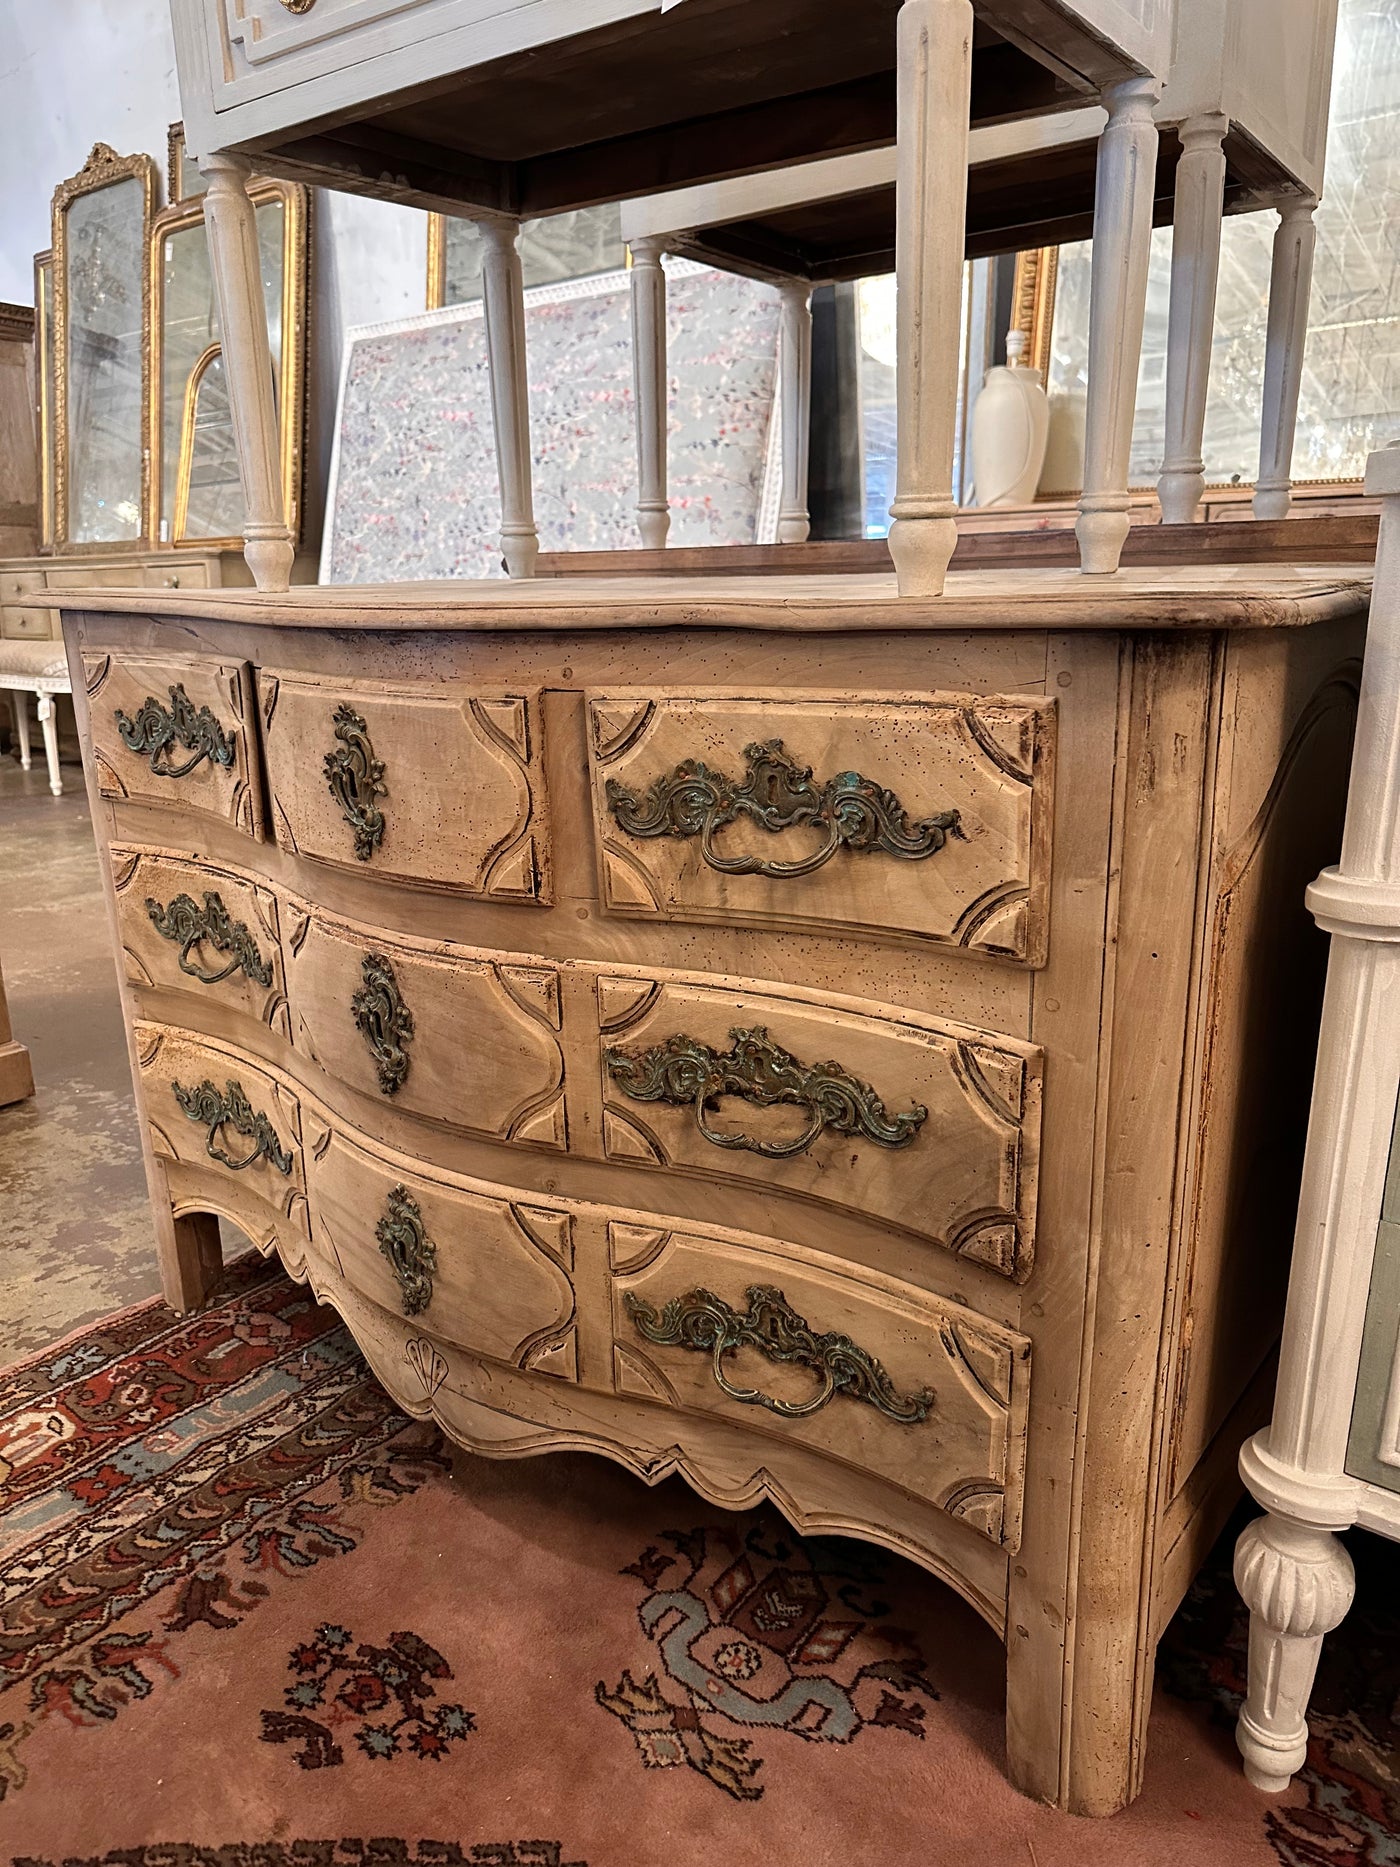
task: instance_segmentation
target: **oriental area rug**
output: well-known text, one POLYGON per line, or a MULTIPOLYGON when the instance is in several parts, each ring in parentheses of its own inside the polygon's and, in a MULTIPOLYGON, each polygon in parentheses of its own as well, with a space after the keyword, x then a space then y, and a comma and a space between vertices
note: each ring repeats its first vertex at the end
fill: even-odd
POLYGON ((1162 1653, 1144 1795, 1110 1823, 1070 1819, 1022 1799, 1003 1779, 1000 1647, 968 1607, 914 1567, 853 1541, 799 1538, 770 1510, 730 1515, 673 1481, 653 1491, 601 1460, 465 1461, 456 1481, 436 1433, 401 1416, 374 1381, 335 1316, 256 1256, 232 1267, 221 1302, 188 1319, 148 1302, 0 1374, 0 1867, 864 1867, 1196 1867, 1352 1867, 1400 1861, 1395 1588, 1363 1578, 1356 1612, 1327 1647, 1308 1766, 1286 1797, 1269 1801, 1243 1783, 1231 1739, 1244 1661, 1244 1623, 1220 1553, 1175 1621, 1162 1653))

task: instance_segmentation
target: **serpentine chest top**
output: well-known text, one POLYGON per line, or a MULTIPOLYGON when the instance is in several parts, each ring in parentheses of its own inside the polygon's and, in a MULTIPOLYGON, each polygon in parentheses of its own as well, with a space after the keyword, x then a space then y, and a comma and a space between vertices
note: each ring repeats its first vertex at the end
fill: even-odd
POLYGON ((1338 844, 1366 590, 1351 572, 1219 571, 965 574, 939 602, 899 602, 882 578, 634 580, 67 597, 65 619, 98 833, 108 865, 164 1273, 172 1301, 198 1303, 217 1277, 221 1214, 338 1308, 397 1401, 478 1454, 588 1447, 736 1506, 767 1494, 799 1527, 870 1537, 944 1577, 1007 1641, 1009 1769, 1027 1791, 1093 1813, 1135 1793, 1156 1637, 1233 1500, 1236 1445, 1266 1412, 1324 955, 1301 898, 1338 844))

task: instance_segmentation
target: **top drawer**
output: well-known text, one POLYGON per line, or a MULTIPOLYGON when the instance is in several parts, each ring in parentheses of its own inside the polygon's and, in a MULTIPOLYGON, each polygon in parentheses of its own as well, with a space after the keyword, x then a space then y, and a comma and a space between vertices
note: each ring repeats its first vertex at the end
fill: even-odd
POLYGON ((276 841, 293 853, 440 890, 505 900, 548 902, 548 831, 537 693, 486 691, 451 684, 358 683, 332 677, 259 669, 258 688, 264 723, 264 744, 276 841))
POLYGON ((98 790, 103 797, 174 805, 220 817, 260 840, 264 831, 252 722, 251 671, 246 664, 175 656, 156 657, 87 655, 84 659, 98 790))
POLYGON ((772 927, 831 929, 956 946, 1036 965, 1045 963, 1055 703, 1041 699, 936 694, 920 698, 751 695, 631 689, 589 695, 591 765, 604 904, 615 914, 772 927))

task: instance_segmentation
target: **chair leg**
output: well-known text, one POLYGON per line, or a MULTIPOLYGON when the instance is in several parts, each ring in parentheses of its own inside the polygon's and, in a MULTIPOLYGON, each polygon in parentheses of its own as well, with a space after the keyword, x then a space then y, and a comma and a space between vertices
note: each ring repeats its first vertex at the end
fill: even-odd
POLYGON ((53 696, 43 692, 38 697, 38 715, 44 742, 50 790, 55 797, 62 796, 62 783, 60 771, 56 713, 53 696))
POLYGON ((18 744, 22 770, 29 771, 32 765, 29 721, 27 709, 27 694, 22 690, 11 689, 9 694, 16 737, 18 744))

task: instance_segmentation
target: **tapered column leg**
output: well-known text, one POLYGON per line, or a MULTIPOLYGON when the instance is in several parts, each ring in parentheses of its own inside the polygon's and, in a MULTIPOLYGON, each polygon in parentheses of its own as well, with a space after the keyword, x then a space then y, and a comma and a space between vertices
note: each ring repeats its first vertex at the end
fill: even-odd
POLYGON ((22 770, 27 771, 31 769, 32 762, 30 728, 28 713, 28 694, 20 690, 11 690, 10 694, 12 715, 22 770))
POLYGON ((898 21, 897 322, 897 485, 889 543, 901 596, 940 596, 956 542, 956 508, 952 480, 958 389, 973 13, 970 0, 904 0, 898 21))
POLYGON ((633 361, 639 477, 638 526, 644 547, 664 548, 670 528, 668 497, 668 459, 669 381, 667 363, 667 314, 663 240, 650 237, 631 242, 632 265, 630 275, 633 334, 633 361))
POLYGON ((1223 114, 1213 113, 1188 120, 1179 130, 1182 152, 1176 175, 1166 382, 1166 425, 1164 462, 1158 488, 1163 522, 1186 523, 1195 520, 1204 489, 1203 434, 1210 373, 1220 256, 1225 168, 1223 141, 1229 122, 1223 114))
POLYGON ((539 546, 534 515, 523 275, 518 246, 519 223, 507 217, 494 217, 479 222, 484 242, 483 274, 485 322, 502 511, 501 548, 511 578, 529 578, 535 575, 539 546))
POLYGON ((1099 143, 1093 235, 1084 481, 1076 529, 1082 570, 1096 575, 1116 572, 1129 527, 1128 469, 1145 310, 1158 134, 1152 113, 1158 87, 1156 79, 1135 78, 1107 88, 1101 99, 1110 116, 1099 143))
POLYGON ((1287 518, 1291 502, 1292 461, 1311 289, 1316 233, 1313 217, 1317 200, 1306 195, 1283 205, 1273 247, 1264 375, 1260 463, 1253 504, 1254 517, 1267 520, 1287 518))
POLYGON ((224 369, 245 507, 245 556, 258 589, 280 592, 288 587, 295 552, 281 487, 277 414, 271 354, 261 278, 254 209, 247 193, 245 164, 232 156, 217 154, 202 159, 199 168, 206 182, 204 212, 212 276, 218 305, 224 369))
POLYGON ((811 419, 812 322, 810 282, 796 279, 785 282, 781 289, 782 495, 777 534, 780 543, 803 543, 810 535, 808 499, 811 419))
POLYGON ((1273 1794, 1282 1791, 1306 1759, 1308 1731, 1305 1714, 1317 1667, 1323 1636, 1340 1624, 1352 1602, 1355 1587, 1352 1561, 1337 1537, 1329 1531, 1271 1513, 1249 1524, 1237 1543, 1234 1566, 1235 1581, 1250 1612, 1248 1696, 1237 1723, 1237 1738, 1247 1777, 1256 1788, 1273 1794))
POLYGON ((38 697, 37 708, 44 743, 50 790, 54 796, 60 796, 62 792, 55 707, 52 695, 42 692, 38 697))

